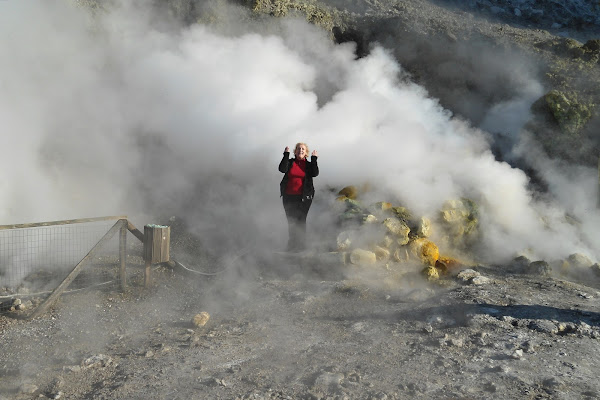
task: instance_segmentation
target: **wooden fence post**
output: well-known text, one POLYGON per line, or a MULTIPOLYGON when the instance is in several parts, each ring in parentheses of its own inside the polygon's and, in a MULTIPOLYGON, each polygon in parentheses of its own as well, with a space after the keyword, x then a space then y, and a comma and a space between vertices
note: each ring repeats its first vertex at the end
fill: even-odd
POLYGON ((126 255, 127 232, 128 232, 127 225, 127 221, 122 219, 122 225, 120 231, 119 251, 120 263, 120 282, 121 290, 124 291, 127 285, 126 276, 126 261, 127 253, 126 255))
POLYGON ((156 263, 168 262, 170 259, 169 249, 170 250, 170 226, 150 225, 144 225, 144 249, 145 271, 145 286, 148 287, 151 285, 151 264, 156 263))

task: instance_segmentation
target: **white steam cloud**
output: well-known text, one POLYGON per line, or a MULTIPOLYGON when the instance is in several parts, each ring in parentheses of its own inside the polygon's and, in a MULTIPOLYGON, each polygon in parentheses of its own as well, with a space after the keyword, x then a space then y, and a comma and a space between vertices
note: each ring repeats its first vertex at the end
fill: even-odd
MULTIPOLYGON (((146 9, 126 5, 94 15, 67 2, 0 1, 0 118, 3 130, 0 141, 3 149, 0 206, 0 220, 3 224, 108 215, 178 214, 209 244, 230 252, 250 241, 276 249, 283 248, 288 231, 279 197, 280 173, 276 170, 284 148, 302 140, 318 151, 321 174, 315 181, 317 196, 309 217, 309 231, 314 232, 328 222, 328 203, 332 198, 325 188, 372 182, 374 201, 394 201, 422 215, 434 215, 446 200, 466 195, 480 204, 483 233, 482 253, 494 261, 527 250, 539 258, 550 259, 579 251, 598 259, 596 196, 596 172, 585 168, 570 176, 546 160, 544 165, 554 197, 542 200, 529 191, 526 173, 495 160, 489 148, 488 135, 455 118, 422 88, 410 82, 390 54, 383 48, 375 48, 367 58, 355 60, 352 44, 334 45, 324 32, 299 20, 274 21, 269 28, 239 22, 227 35, 201 23, 185 28, 158 24, 146 9), (580 223, 574 226, 563 217, 568 211, 580 223)), ((522 107, 505 106, 490 113, 490 125, 501 113, 521 113, 522 107)), ((518 125, 525 121, 521 114, 505 116, 518 125)))

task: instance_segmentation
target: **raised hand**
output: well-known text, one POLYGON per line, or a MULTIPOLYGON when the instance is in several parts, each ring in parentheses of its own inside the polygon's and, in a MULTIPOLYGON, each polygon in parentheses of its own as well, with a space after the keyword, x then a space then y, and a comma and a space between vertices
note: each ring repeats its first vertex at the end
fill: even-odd
POLYGON ((315 150, 313 150, 311 154, 311 156, 318 156, 318 152, 315 150))
POLYGON ((290 150, 289 146, 286 146, 284 152, 290 152, 290 150))

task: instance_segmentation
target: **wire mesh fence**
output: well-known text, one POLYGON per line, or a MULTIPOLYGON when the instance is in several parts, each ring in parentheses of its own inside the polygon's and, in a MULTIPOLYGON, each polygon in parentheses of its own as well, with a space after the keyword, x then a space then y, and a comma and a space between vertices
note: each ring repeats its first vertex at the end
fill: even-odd
POLYGON ((0 312, 31 310, 36 308, 51 296, 59 287, 66 292, 83 290, 93 288, 103 290, 120 290, 126 282, 133 283, 143 281, 142 269, 138 268, 125 268, 126 263, 142 264, 141 259, 137 260, 131 254, 142 253, 131 240, 126 241, 127 221, 121 217, 106 217, 92 219, 6 226, 0 226, 0 312))

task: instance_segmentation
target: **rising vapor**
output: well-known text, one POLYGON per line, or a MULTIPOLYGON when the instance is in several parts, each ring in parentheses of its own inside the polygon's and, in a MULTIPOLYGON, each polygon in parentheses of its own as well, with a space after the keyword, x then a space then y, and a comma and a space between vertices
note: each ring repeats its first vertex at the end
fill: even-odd
MULTIPOLYGON (((2 224, 120 214, 143 218, 161 215, 182 215, 210 247, 224 253, 249 244, 282 249, 287 231, 278 191, 280 175, 276 169, 284 148, 302 140, 319 151, 321 174, 315 181, 317 193, 308 228, 322 233, 321 240, 331 240, 327 227, 333 195, 326 188, 371 182, 370 198, 402 204, 420 215, 434 216, 447 199, 467 196, 480 204, 483 235, 479 252, 492 262, 526 251, 533 257, 552 259, 578 251, 598 259, 595 171, 563 168, 535 152, 535 161, 551 181, 551 196, 539 196, 529 190, 527 174, 495 159, 490 149, 490 135, 454 117, 421 87, 413 83, 385 48, 375 46, 367 57, 355 61, 353 44, 335 45, 324 31, 299 20, 270 21, 268 27, 247 17, 230 30, 198 24, 187 27, 155 22, 160 19, 138 3, 122 2, 109 11, 92 14, 67 2, 0 1, 0 47, 5 50, 0 62, 0 117, 4 130, 1 141, 4 150, 0 218, 2 224), (567 212, 579 221, 578 225, 565 218, 567 212)), ((518 101, 493 109, 486 124, 503 119, 513 121, 513 132, 525 121, 518 101)), ((540 89, 535 81, 527 95, 540 89)), ((230 16, 244 13, 233 7, 230 16)))

